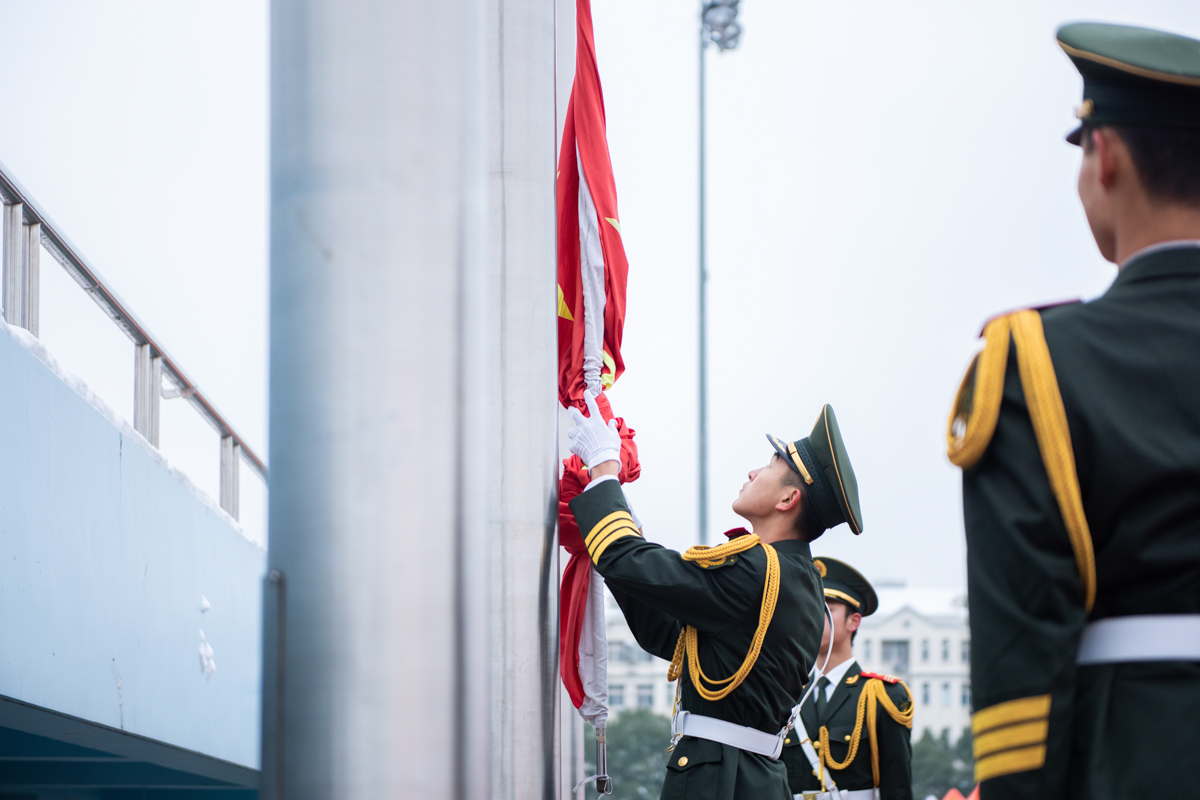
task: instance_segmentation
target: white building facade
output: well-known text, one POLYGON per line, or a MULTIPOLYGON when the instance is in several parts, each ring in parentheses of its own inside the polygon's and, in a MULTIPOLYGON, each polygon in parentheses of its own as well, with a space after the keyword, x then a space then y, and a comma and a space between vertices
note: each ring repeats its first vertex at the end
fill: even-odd
POLYGON ((645 708, 669 718, 673 707, 675 684, 667 680, 668 662, 647 653, 636 642, 615 600, 606 592, 606 621, 608 644, 608 675, 610 719, 615 719, 622 711, 633 708, 645 708))
POLYGON ((972 706, 970 680, 970 638, 965 595, 954 590, 916 589, 885 585, 877 588, 881 606, 875 614, 863 620, 854 647, 856 658, 864 670, 888 674, 901 678, 911 689, 915 702, 913 740, 919 739, 927 729, 936 737, 947 731, 950 742, 955 742, 969 725, 972 706))

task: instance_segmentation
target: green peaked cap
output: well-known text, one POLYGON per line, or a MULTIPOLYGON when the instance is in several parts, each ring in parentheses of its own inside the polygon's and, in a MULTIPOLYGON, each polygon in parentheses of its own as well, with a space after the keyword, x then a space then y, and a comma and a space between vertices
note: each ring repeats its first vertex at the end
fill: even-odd
POLYGON ((865 617, 875 613, 879 606, 877 594, 867 579, 854 569, 844 562, 823 556, 814 558, 814 563, 821 575, 824 589, 824 594, 827 599, 842 602, 865 617))
POLYGON ((781 458, 804 479, 806 495, 813 510, 826 530, 846 521, 854 535, 860 534, 863 529, 856 479, 832 406, 825 404, 808 438, 787 442, 769 434, 767 438, 781 458))
MULTIPOLYGON (((1057 41, 1083 77, 1083 101, 1075 115, 1084 123, 1200 129, 1200 41, 1171 33, 1139 27, 1089 22, 1065 25, 1057 32, 1057 41)), ((1080 145, 1081 127, 1067 135, 1067 141, 1080 145)))

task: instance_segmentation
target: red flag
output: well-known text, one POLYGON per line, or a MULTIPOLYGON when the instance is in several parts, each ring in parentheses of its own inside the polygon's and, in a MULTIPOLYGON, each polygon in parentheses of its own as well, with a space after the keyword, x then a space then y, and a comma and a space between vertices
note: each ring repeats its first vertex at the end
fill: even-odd
MULTIPOLYGON (((597 395, 603 418, 612 420, 612 411, 602 390, 610 387, 624 370, 621 348, 628 266, 621 238, 614 179, 607 144, 604 106, 595 55, 590 0, 577 0, 577 42, 576 73, 566 114, 557 175, 559 398, 564 407, 574 406, 587 413, 583 396, 586 389, 597 395)), ((607 719, 606 649, 602 585, 594 579, 591 562, 567 503, 586 487, 589 478, 584 464, 575 456, 565 462, 560 487, 560 543, 572 554, 560 586, 560 673, 572 700, 583 717, 600 729, 607 719)), ((634 481, 640 472, 633 430, 617 419, 622 441, 620 482, 634 481)))
POLYGON ((590 381, 595 392, 611 386, 624 370, 621 345, 625 308, 628 265, 621 238, 615 184, 607 143, 604 104, 595 55, 590 0, 577 0, 577 43, 576 72, 565 120, 557 175, 558 251, 559 392, 560 403, 587 411, 582 399, 585 385, 590 381))

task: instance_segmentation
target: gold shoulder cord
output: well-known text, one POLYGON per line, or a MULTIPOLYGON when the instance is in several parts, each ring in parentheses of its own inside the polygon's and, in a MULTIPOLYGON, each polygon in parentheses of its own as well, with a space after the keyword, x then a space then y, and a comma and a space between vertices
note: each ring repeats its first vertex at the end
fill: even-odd
POLYGON ((1045 337, 1040 314, 1030 309, 999 317, 989 323, 984 331, 985 347, 966 374, 959 389, 948 427, 948 456, 952 463, 964 469, 974 465, 985 452, 996 427, 1002 398, 1010 335, 1015 340, 1020 378, 1041 455, 1071 542, 1085 594, 1085 610, 1091 611, 1096 595, 1095 560, 1090 530, 1082 505, 1081 494, 1065 410, 1045 337))
POLYGON ((818 747, 822 768, 845 770, 854 760, 860 745, 863 726, 865 719, 870 742, 873 778, 876 788, 880 785, 879 751, 877 737, 877 713, 880 704, 894 721, 908 728, 912 728, 915 703, 910 689, 902 683, 909 697, 908 709, 902 712, 888 697, 885 682, 876 678, 868 679, 864 686, 857 705, 856 722, 850 741, 848 755, 840 763, 831 757, 828 727, 820 727, 818 747))
POLYGON ((698 630, 688 624, 681 631, 668 672, 668 680, 677 681, 681 675, 685 652, 691 681, 703 699, 715 702, 726 697, 744 681, 751 671, 759 654, 778 599, 780 580, 780 568, 777 554, 774 548, 762 542, 758 536, 750 534, 715 547, 694 546, 681 555, 684 560, 699 563, 702 567, 720 564, 729 556, 747 551, 761 544, 767 554, 767 569, 759 622, 749 651, 741 666, 734 675, 722 680, 709 679, 700 668, 698 654, 698 630), (705 683, 719 687, 725 683, 724 688, 710 689, 705 683))

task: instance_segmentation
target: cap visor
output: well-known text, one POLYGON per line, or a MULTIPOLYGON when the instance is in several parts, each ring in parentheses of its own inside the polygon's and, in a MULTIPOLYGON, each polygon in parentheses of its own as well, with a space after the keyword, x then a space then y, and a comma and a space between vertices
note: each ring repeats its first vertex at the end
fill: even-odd
POLYGON ((771 444, 775 451, 794 472, 799 472, 792 462, 791 458, 786 449, 786 443, 770 434, 766 434, 766 437, 771 444))
POLYGON ((1065 141, 1076 146, 1081 146, 1082 133, 1083 127, 1081 125, 1065 137, 1065 141))

